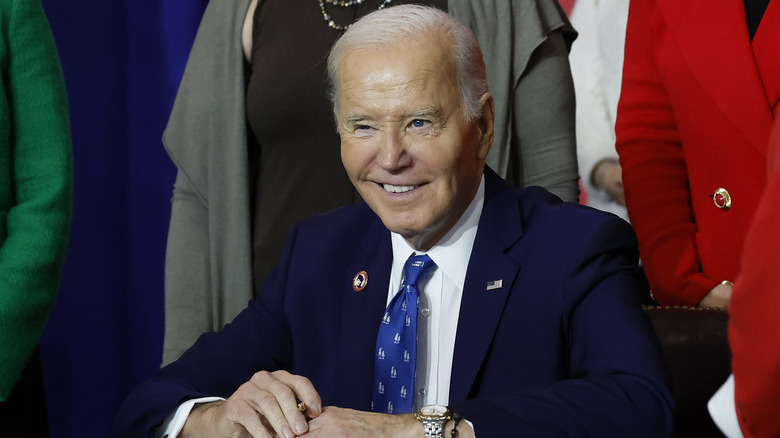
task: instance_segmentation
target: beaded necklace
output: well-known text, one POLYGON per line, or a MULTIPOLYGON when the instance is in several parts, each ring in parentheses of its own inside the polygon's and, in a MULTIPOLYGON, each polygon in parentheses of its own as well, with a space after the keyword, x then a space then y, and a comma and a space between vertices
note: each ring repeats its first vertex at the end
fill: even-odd
MULTIPOLYGON (((352 7, 363 3, 367 0, 317 0, 324 20, 332 29, 343 31, 349 28, 350 24, 344 25, 337 24, 326 11, 326 4, 341 7, 352 7)), ((389 5, 393 0, 383 0, 381 4, 379 5, 378 10, 383 9, 389 5)))

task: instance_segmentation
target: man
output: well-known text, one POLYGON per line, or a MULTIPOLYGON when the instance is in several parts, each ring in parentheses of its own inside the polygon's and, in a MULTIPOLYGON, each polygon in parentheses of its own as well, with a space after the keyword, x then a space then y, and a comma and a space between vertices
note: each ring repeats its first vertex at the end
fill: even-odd
POLYGON ((166 433, 175 436, 334 437, 339 436, 446 437, 535 436, 664 436, 671 430, 671 403, 662 358, 650 324, 638 304, 636 241, 629 226, 617 218, 585 208, 564 204, 538 187, 516 192, 483 164, 493 141, 493 104, 479 47, 470 30, 442 11, 418 6, 399 6, 372 13, 352 26, 335 45, 328 60, 345 169, 366 202, 316 216, 293 229, 279 265, 264 282, 261 295, 220 333, 205 334, 183 357, 133 392, 118 415, 118 434, 135 437, 166 433), (385 336, 400 307, 408 317, 395 336, 385 336), (386 390, 405 377, 411 366, 411 381, 398 392, 386 390), (392 346, 409 342, 410 355, 394 356, 392 346), (423 409, 419 416, 407 412, 433 404, 440 407, 423 409), (419 259, 405 267, 411 254, 426 254, 419 259), (396 365, 386 377, 382 367, 390 362, 396 365))

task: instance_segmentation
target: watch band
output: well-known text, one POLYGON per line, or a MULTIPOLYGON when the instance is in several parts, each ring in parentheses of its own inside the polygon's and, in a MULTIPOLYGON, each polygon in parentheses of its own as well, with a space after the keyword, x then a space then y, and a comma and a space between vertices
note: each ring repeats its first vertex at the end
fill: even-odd
POLYGON ((442 438, 444 422, 447 420, 441 419, 439 420, 423 420, 424 431, 425 433, 425 438, 442 438))
POLYGON ((442 438, 445 424, 451 417, 451 412, 447 407, 435 405, 430 405, 421 408, 415 415, 418 420, 422 422, 424 431, 424 438, 442 438))

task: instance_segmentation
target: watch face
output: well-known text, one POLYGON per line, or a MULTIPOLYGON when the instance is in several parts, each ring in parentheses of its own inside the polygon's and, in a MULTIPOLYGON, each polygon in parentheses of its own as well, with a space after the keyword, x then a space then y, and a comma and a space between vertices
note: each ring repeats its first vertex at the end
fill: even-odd
POLYGON ((429 405, 420 408, 420 414, 424 416, 431 417, 440 417, 448 415, 449 410, 447 407, 438 405, 429 405))

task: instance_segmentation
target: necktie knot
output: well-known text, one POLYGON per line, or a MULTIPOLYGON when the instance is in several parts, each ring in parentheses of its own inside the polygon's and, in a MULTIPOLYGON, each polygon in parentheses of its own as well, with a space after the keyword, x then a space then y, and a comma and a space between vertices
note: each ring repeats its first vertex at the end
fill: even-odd
POLYGON ((437 265, 432 261, 428 255, 413 255, 408 258, 404 267, 405 274, 404 285, 412 285, 417 286, 419 281, 423 280, 437 265))

